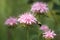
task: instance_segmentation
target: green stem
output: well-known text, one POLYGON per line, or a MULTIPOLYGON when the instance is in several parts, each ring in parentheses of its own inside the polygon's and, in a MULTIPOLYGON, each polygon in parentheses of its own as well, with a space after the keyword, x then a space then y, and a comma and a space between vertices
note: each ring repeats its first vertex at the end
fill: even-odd
POLYGON ((40 31, 38 26, 38 40, 40 40, 40 31))
MULTIPOLYGON (((38 35, 38 40, 40 40, 40 35, 39 24, 38 26, 38 31, 37 29, 38 35)), ((37 19, 40 23, 40 14, 35 15, 37 16, 37 19)))
POLYGON ((11 40, 11 28, 8 28, 8 40, 11 40))
POLYGON ((29 40, 29 33, 28 26, 26 30, 27 32, 27 40, 29 40))
POLYGON ((39 40, 39 35, 40 37, 39 31, 38 33, 38 40, 39 40))
POLYGON ((27 31, 27 40, 28 40, 28 29, 27 31))

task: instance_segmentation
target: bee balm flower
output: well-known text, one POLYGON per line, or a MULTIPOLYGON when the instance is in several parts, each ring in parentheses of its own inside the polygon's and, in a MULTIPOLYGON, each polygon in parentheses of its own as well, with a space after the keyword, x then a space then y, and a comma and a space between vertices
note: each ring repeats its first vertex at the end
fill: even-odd
POLYGON ((55 32, 50 30, 48 31, 44 33, 43 32, 43 37, 47 38, 45 39, 50 39, 55 38, 53 37, 57 35, 54 33, 55 32))
POLYGON ((37 20, 36 19, 31 13, 25 13, 18 18, 18 22, 28 24, 36 23, 37 20))
POLYGON ((47 25, 43 25, 40 27, 40 31, 41 30, 45 32, 50 30, 47 25))
POLYGON ((31 8, 31 10, 32 12, 43 13, 48 11, 48 8, 46 3, 41 2, 37 2, 33 4, 31 8))
POLYGON ((6 25, 10 25, 11 26, 15 24, 17 24, 17 19, 13 17, 9 17, 11 18, 8 18, 5 22, 6 25))

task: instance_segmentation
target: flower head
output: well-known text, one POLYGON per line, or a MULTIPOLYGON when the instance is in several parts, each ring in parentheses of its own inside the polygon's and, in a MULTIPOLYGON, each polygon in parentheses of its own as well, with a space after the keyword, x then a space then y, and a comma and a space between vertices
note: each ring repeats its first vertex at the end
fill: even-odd
POLYGON ((40 31, 41 30, 45 32, 50 30, 47 25, 43 25, 40 27, 40 31))
POLYGON ((10 25, 11 26, 15 24, 17 24, 17 19, 15 17, 12 17, 8 18, 5 22, 6 25, 10 25))
POLYGON ((54 33, 55 32, 50 30, 48 31, 44 33, 43 32, 43 37, 45 37, 47 39, 53 39, 55 35, 56 37, 56 34, 54 33))
POLYGON ((48 8, 46 3, 41 2, 37 2, 33 4, 31 8, 32 13, 33 12, 36 12, 43 13, 48 11, 48 8))
POLYGON ((36 23, 37 20, 36 19, 31 13, 27 12, 28 13, 25 13, 18 18, 18 22, 28 24, 36 23))

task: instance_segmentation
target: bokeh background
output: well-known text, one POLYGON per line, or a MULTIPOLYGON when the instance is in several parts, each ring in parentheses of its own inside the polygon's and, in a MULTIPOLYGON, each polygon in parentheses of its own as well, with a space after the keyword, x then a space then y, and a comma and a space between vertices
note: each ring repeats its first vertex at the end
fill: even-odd
MULTIPOLYGON (((49 18, 45 17, 44 16, 40 18, 40 22, 43 24, 46 24, 47 25, 56 32, 57 36, 52 40, 60 40, 60 0, 0 0, 0 40, 8 40, 8 36, 7 33, 8 29, 7 25, 6 27, 4 23, 7 18, 11 16, 18 16, 20 14, 30 10, 32 3, 37 2, 35 1, 39 1, 46 2, 48 5, 50 12, 48 12, 47 16, 48 14, 49 18)), ((25 36, 26 38, 26 34, 24 29, 23 31, 21 28, 13 28, 15 29, 10 29, 12 30, 11 33, 11 39, 9 40, 26 40, 25 36)), ((30 40, 37 40, 37 34, 36 36, 37 32, 30 32, 30 40)), ((40 40, 43 40, 42 36, 41 38, 40 36, 40 40)))

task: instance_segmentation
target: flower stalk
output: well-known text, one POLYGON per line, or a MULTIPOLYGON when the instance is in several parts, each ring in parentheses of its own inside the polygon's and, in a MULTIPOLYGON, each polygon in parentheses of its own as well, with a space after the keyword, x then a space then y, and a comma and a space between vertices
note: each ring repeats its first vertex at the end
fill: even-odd
POLYGON ((11 28, 8 28, 8 40, 11 40, 11 28))

